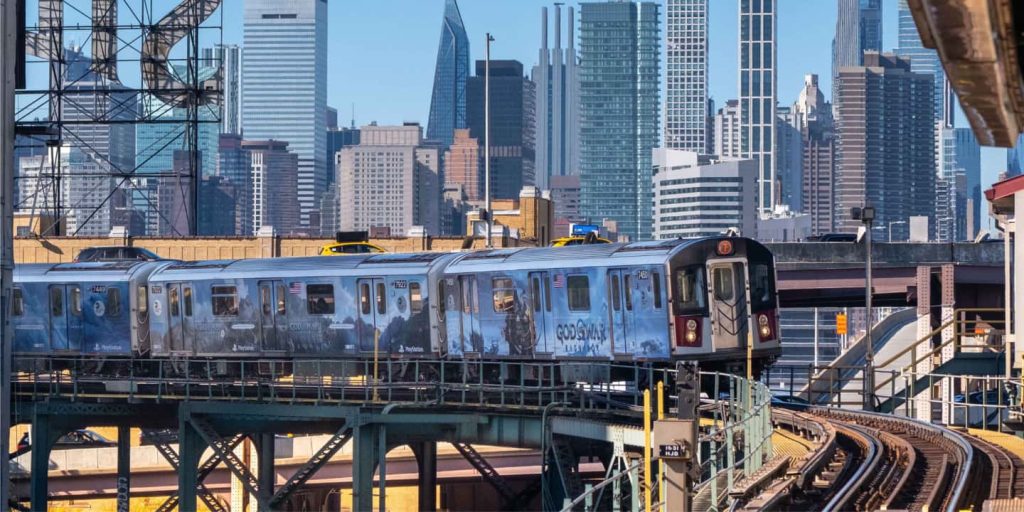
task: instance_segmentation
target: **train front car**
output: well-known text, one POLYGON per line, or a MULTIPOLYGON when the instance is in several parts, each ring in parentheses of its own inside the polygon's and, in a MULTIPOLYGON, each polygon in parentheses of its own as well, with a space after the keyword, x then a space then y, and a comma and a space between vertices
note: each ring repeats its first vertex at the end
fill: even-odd
POLYGON ((706 361, 701 367, 724 370, 735 373, 745 373, 747 345, 751 341, 755 375, 781 353, 775 266, 772 254, 761 244, 749 238, 723 237, 682 241, 670 261, 672 296, 674 345, 672 353, 674 359, 706 361))
POLYGON ((108 371, 131 358, 148 355, 150 347, 148 335, 148 316, 145 285, 150 274, 169 262, 120 261, 56 264, 28 264, 15 266, 11 313, 14 334, 14 353, 20 366, 64 368, 85 361, 96 370, 106 364, 108 371))

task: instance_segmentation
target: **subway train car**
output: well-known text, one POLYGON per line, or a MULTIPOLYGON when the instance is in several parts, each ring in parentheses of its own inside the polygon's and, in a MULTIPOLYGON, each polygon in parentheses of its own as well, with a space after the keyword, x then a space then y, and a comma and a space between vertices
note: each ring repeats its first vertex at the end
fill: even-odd
POLYGON ((449 357, 629 360, 633 361, 711 360, 744 362, 748 334, 752 334, 754 356, 759 359, 776 357, 780 351, 774 266, 771 254, 760 243, 744 238, 709 238, 579 246, 571 248, 505 249, 467 253, 447 266, 437 294, 445 300, 437 304, 449 357))
POLYGON ((108 356, 127 357, 147 355, 149 350, 149 330, 146 294, 149 274, 168 263, 164 261, 131 261, 54 264, 22 264, 15 267, 11 309, 11 317, 14 330, 14 353, 18 356, 38 354, 60 357, 81 356, 108 356))
POLYGON ((556 248, 512 248, 459 253, 381 254, 253 260, 118 262, 17 266, 12 307, 16 355, 29 358, 88 356, 88 360, 131 359, 213 359, 230 362, 251 359, 284 363, 301 360, 338 362, 379 358, 594 361, 618 361, 669 364, 678 360, 704 361, 706 366, 738 371, 744 363, 748 338, 759 368, 781 352, 773 255, 758 242, 734 236, 618 244, 601 244, 556 248))
POLYGON ((459 255, 439 253, 415 254, 361 254, 338 257, 318 257, 188 262, 173 263, 155 272, 149 279, 150 320, 153 356, 229 358, 235 357, 356 358, 373 356, 376 344, 380 357, 437 357, 439 351, 429 317, 431 278, 436 280, 445 264, 459 255))

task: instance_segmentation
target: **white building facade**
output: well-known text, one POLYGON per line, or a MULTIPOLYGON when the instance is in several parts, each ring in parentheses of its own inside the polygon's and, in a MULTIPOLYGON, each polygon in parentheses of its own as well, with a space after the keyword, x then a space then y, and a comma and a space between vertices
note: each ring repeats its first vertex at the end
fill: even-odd
POLYGON ((737 160, 710 162, 699 158, 696 153, 676 150, 656 149, 653 156, 653 184, 654 206, 653 232, 656 239, 688 238, 718 235, 735 228, 743 236, 756 237, 758 213, 757 208, 757 186, 758 164, 752 160, 737 160))

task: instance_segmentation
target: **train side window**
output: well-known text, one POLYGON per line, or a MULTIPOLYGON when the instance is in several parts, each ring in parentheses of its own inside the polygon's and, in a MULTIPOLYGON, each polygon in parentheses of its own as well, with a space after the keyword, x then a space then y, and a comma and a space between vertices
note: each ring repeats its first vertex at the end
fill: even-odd
POLYGON ((479 296, 476 277, 474 276, 470 278, 471 291, 472 307, 472 311, 474 314, 479 313, 479 296))
POLYGON ((106 314, 111 317, 118 317, 121 311, 121 305, 120 290, 117 288, 111 287, 106 289, 106 314))
POLYGON ((191 317, 193 313, 193 305, 192 288, 189 286, 183 288, 183 292, 184 312, 185 316, 191 317))
POLYGON ((179 292, 177 287, 169 287, 169 298, 168 300, 170 308, 170 314, 172 317, 176 317, 180 314, 179 297, 179 292))
POLYGON ((148 311, 148 289, 145 285, 141 285, 137 287, 137 296, 138 312, 140 317, 145 315, 148 311))
POLYGON ((727 301, 733 300, 735 295, 735 287, 733 270, 731 266, 713 267, 713 289, 716 300, 727 301))
POLYGON ((58 317, 63 315, 63 290, 59 287, 52 287, 50 290, 50 298, 51 316, 58 317))
POLYGON ((376 284, 376 306, 377 314, 382 315, 386 313, 386 285, 382 282, 376 284))
POLYGON ((662 305, 661 289, 660 272, 653 272, 652 275, 653 283, 654 305, 656 309, 661 309, 662 305))
POLYGON ((633 310, 632 301, 632 276, 626 273, 623 277, 623 281, 625 301, 625 309, 629 311, 633 310))
POLYGON ((335 310, 335 303, 332 284, 310 284, 306 286, 307 294, 307 312, 310 314, 323 315, 334 314, 335 310))
POLYGON ((544 291, 545 309, 547 312, 551 312, 551 293, 550 278, 546 276, 543 283, 544 291))
POLYGON ((706 302, 705 281, 704 269, 700 266, 693 266, 676 271, 676 294, 678 306, 680 310, 679 314, 703 310, 706 302))
POLYGON ((230 286, 224 285, 222 286, 212 286, 212 311, 215 316, 237 316, 239 312, 239 301, 236 286, 230 286))
POLYGON ((416 282, 412 282, 409 286, 409 293, 410 295, 409 300, 411 313, 417 313, 422 310, 423 306, 421 287, 420 283, 416 282))
POLYGON ((568 304, 570 311, 590 311, 589 279, 587 275, 571 275, 567 277, 568 297, 568 304))
POLYGON ((12 288, 12 316, 22 316, 24 313, 24 308, 23 293, 20 288, 12 288))
POLYGON ((492 278, 492 290, 493 308, 495 312, 511 312, 515 310, 516 294, 515 284, 511 278, 492 278))
POLYGON ((81 289, 77 286, 73 286, 70 290, 69 296, 69 300, 70 312, 75 316, 82 316, 82 304, 81 289))
POLYGON ((360 284, 360 306, 361 314, 366 315, 371 314, 370 295, 370 289, 369 284, 365 283, 360 284))
POLYGON ((540 279, 537 277, 533 277, 531 280, 531 295, 533 303, 533 310, 538 313, 541 309, 541 302, 540 279))
POLYGON ((272 303, 271 294, 271 288, 266 285, 260 285, 260 299, 261 307, 263 315, 269 317, 273 311, 271 301, 272 303))
POLYGON ((286 302, 287 292, 283 284, 278 284, 276 288, 277 292, 277 316, 285 316, 287 312, 287 306, 286 302))
POLYGON ((621 309, 621 302, 620 283, 618 275, 613 275, 611 289, 613 310, 618 311, 621 309))

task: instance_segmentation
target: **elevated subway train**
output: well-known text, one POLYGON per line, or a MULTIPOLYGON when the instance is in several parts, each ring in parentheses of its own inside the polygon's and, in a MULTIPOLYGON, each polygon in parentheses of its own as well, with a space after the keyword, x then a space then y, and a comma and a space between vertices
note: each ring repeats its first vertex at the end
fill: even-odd
POLYGON ((669 363, 680 359, 743 367, 748 336, 760 366, 780 353, 774 261, 768 249, 753 240, 735 237, 711 238, 553 248, 500 249, 461 253, 372 254, 346 256, 186 262, 166 261, 18 265, 16 269, 12 305, 15 353, 19 360, 78 357, 116 361, 136 359, 299 360, 303 359, 338 360, 378 358, 472 359, 611 360, 669 363))

